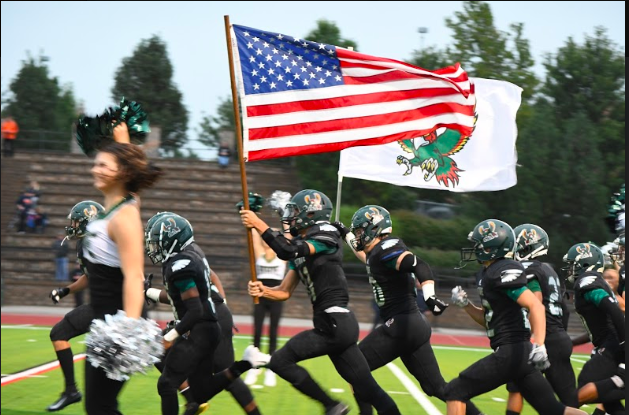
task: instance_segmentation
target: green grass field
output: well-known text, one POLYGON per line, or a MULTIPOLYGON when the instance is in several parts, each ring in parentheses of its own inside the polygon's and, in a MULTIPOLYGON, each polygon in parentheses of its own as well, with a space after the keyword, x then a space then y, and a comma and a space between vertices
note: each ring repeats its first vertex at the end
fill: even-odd
MULTIPOLYGON (((2 376, 13 374, 57 359, 48 338, 50 327, 2 326, 1 355, 2 376)), ((55 369, 37 377, 32 377, 2 386, 1 405, 1 415, 46 414, 45 408, 56 400, 63 387, 63 377, 60 369, 55 369)), ((278 377, 277 387, 269 388, 262 385, 263 373, 252 390, 263 414, 283 415, 324 413, 320 406, 296 391, 286 382, 278 377)), ((398 358, 393 364, 400 370, 384 367, 374 372, 375 378, 397 403, 403 414, 432 415, 445 414, 445 404, 436 399, 428 398, 437 410, 424 409, 394 372, 400 372, 406 375, 413 385, 421 390, 416 380, 411 376, 398 358)), ((156 389, 158 374, 157 369, 151 369, 147 375, 135 375, 127 384, 120 396, 121 411, 126 414, 160 414, 160 399, 156 389)), ((317 381, 333 395, 351 405, 353 415, 358 413, 348 386, 337 373, 326 356, 301 363, 317 381)), ((433 346, 445 380, 450 380, 473 362, 488 354, 490 349, 433 346)), ((502 387, 474 399, 477 406, 488 415, 496 415, 505 413, 506 388, 502 387)), ((222 392, 210 402, 209 414, 244 414, 228 392, 222 392)), ((236 356, 240 356, 250 341, 249 336, 238 336, 234 339, 236 356)), ((82 404, 74 404, 63 410, 61 414, 76 415, 84 413, 82 404)), ((81 390, 83 385, 84 361, 75 364, 76 376, 81 390)), ((572 360, 577 374, 588 357, 584 355, 575 355, 572 360)), ((74 354, 85 352, 78 338, 72 341, 74 354)), ((535 414, 530 407, 526 406, 523 414, 535 414)))

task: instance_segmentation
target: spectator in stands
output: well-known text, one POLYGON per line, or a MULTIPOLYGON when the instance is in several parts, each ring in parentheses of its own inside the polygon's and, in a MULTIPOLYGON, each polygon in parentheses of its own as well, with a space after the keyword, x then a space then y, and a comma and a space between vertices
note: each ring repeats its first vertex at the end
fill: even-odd
POLYGON ((15 120, 10 116, 9 116, 1 122, 1 133, 3 140, 3 148, 5 157, 13 157, 14 153, 14 143, 16 138, 19 131, 19 127, 15 120))
POLYGON ((42 206, 38 205, 35 209, 34 225, 34 229, 35 233, 39 233, 41 234, 45 233, 45 230, 48 224, 48 219, 47 214, 42 206))
POLYGON ((34 193, 27 189, 21 194, 16 203, 16 207, 17 209, 16 213, 16 217, 18 224, 18 233, 24 233, 25 231, 26 223, 29 212, 35 208, 37 200, 34 193))
POLYGON ((64 233, 58 233, 52 245, 52 248, 55 255, 56 270, 55 275, 55 279, 58 281, 67 281, 68 277, 68 253, 69 251, 68 244, 65 244, 65 237, 64 233))
POLYGON ((226 168, 229 164, 231 155, 231 151, 230 147, 226 144, 225 143, 221 143, 219 148, 218 151, 218 162, 220 167, 222 168, 226 168))

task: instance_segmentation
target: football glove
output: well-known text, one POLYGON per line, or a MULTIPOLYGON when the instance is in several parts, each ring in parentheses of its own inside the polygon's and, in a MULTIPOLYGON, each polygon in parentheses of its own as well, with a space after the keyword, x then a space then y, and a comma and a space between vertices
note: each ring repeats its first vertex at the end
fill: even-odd
POLYGON ((546 347, 544 345, 540 345, 534 344, 528 360, 529 364, 533 365, 537 370, 544 371, 550 367, 550 362, 548 358, 546 347))
POLYGON ((463 290, 461 286, 456 286, 456 287, 452 289, 452 295, 451 302, 457 306, 460 307, 464 307, 468 305, 469 303, 468 297, 466 292, 463 290))
POLYGON ((50 292, 49 297, 53 302, 54 304, 58 304, 61 299, 66 296, 70 293, 70 289, 66 287, 54 289, 50 292))
POLYGON ((346 235, 350 233, 350 229, 346 227, 343 223, 339 221, 336 221, 331 224, 340 232, 342 238, 345 239, 346 235))
POLYGON ((429 308, 431 311, 433 315, 437 316, 442 314, 448 306, 450 305, 435 297, 437 296, 431 296, 425 300, 426 304, 429 308))
MULTIPOLYGON (((250 210, 257 213, 261 210, 264 205, 264 200, 263 196, 257 193, 249 192, 249 206, 250 210)), ((242 210, 244 207, 244 201, 241 201, 236 204, 238 211, 242 210)))

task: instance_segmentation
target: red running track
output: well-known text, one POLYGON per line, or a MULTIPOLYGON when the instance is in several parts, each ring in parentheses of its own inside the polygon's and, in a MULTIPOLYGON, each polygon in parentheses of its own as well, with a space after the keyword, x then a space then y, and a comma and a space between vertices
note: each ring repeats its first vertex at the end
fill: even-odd
MULTIPOLYGON (((433 333, 431 337, 431 344, 436 345, 475 347, 489 348, 489 340, 484 336, 458 335, 452 335, 437 333, 433 333)), ((27 325, 52 326, 61 320, 63 316, 31 315, 3 314, 1 320, 1 325, 27 325)), ((279 336, 286 337, 291 337, 310 327, 279 327, 279 336)), ((253 335, 253 324, 240 324, 237 325, 239 335, 253 335)), ((592 349, 591 343, 573 348, 575 353, 589 354, 592 349)), ((364 338, 369 332, 361 329, 360 338, 364 338)), ((165 327, 167 321, 158 321, 161 327, 165 327)))

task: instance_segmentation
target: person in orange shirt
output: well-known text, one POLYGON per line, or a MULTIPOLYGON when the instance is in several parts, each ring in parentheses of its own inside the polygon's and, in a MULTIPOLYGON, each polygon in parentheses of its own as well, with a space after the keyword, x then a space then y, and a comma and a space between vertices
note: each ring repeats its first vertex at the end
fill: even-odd
POLYGON ((1 127, 1 131, 3 142, 4 157, 12 157, 14 153, 14 141, 17 137, 19 130, 18 124, 16 122, 11 116, 2 121, 1 127))

